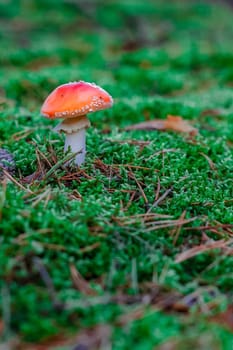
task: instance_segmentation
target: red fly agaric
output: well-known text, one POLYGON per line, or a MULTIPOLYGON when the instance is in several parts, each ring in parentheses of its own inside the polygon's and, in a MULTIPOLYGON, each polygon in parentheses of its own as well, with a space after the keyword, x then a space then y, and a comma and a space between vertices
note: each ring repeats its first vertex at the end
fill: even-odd
POLYGON ((87 113, 89 113, 105 109, 111 107, 113 103, 112 97, 103 89, 95 84, 82 81, 77 82, 73 82, 61 85, 51 92, 43 104, 40 112, 45 116, 51 119, 63 118, 63 121, 54 129, 58 132, 64 132, 66 136, 64 151, 66 151, 70 148, 72 152, 77 153, 75 160, 75 164, 80 165, 85 161, 86 146, 85 138, 86 140, 85 134, 86 128, 90 127, 90 123, 86 116, 87 113))

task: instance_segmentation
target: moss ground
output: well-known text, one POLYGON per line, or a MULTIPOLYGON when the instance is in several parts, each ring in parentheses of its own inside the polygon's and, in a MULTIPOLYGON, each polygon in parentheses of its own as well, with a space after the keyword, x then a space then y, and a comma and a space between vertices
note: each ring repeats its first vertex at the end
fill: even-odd
POLYGON ((14 155, 17 167, 13 182, 2 181, 0 191, 0 213, 1 309, 2 341, 17 343, 23 349, 36 349, 36 344, 42 343, 46 349, 105 349, 191 349, 233 349, 233 324, 229 320, 232 313, 233 281, 232 229, 233 217, 232 185, 233 103, 233 34, 232 9, 223 4, 193 1, 90 1, 71 1, 37 0, 28 1, 10 0, 0 2, 1 81, 0 100, 0 148, 5 148, 14 155), (51 129, 56 124, 40 116, 40 106, 49 92, 59 84, 77 80, 93 81, 102 86, 114 97, 115 103, 112 109, 90 115, 92 126, 87 132, 87 162, 79 169, 64 167, 63 136, 55 134, 51 129), (165 118, 169 114, 183 116, 200 131, 196 138, 170 132, 148 131, 123 131, 126 126, 150 119, 165 118), (177 260, 181 252, 186 252, 189 259, 177 260), (201 245, 206 245, 210 249, 200 253, 201 245), (199 254, 189 257, 194 247, 199 254))

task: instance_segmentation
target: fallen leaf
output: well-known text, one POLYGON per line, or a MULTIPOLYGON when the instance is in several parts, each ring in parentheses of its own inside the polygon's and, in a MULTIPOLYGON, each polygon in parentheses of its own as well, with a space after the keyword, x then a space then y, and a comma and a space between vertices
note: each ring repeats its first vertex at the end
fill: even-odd
POLYGON ((4 330, 4 324, 3 320, 0 319, 0 338, 3 334, 4 330))
POLYGON ((227 309, 223 312, 215 315, 215 316, 211 318, 212 321, 224 326, 226 326, 229 330, 233 332, 233 305, 228 305, 227 309))
POLYGON ((157 119, 144 122, 132 125, 129 126, 125 128, 126 131, 135 130, 159 130, 163 131, 170 130, 177 132, 180 132, 187 133, 193 136, 197 134, 198 130, 192 126, 189 122, 183 119, 182 117, 178 116, 168 115, 166 119, 157 119))

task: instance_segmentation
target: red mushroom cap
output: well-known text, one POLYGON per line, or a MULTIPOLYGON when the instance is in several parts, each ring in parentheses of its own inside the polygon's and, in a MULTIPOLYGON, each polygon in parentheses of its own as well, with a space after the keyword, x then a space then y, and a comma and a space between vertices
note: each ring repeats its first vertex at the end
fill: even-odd
POLYGON ((71 118, 85 115, 88 113, 97 111, 105 109, 111 107, 113 103, 113 99, 105 90, 93 83, 89 83, 82 81, 77 82, 73 82, 61 85, 51 92, 43 104, 41 109, 41 113, 45 116, 49 118, 71 118))

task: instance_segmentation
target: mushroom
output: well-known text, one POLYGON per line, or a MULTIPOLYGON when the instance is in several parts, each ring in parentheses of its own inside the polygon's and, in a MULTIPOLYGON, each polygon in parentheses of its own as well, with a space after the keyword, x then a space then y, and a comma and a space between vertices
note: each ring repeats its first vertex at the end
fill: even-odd
POLYGON ((42 106, 41 111, 42 115, 51 119, 63 118, 62 122, 54 128, 55 131, 60 132, 64 132, 66 135, 64 150, 65 152, 70 149, 73 153, 77 153, 75 160, 75 164, 79 166, 85 161, 86 147, 86 137, 85 133, 90 124, 86 114, 112 107, 113 101, 112 97, 103 89, 95 84, 82 81, 72 82, 65 84, 59 86, 49 94, 42 106))

